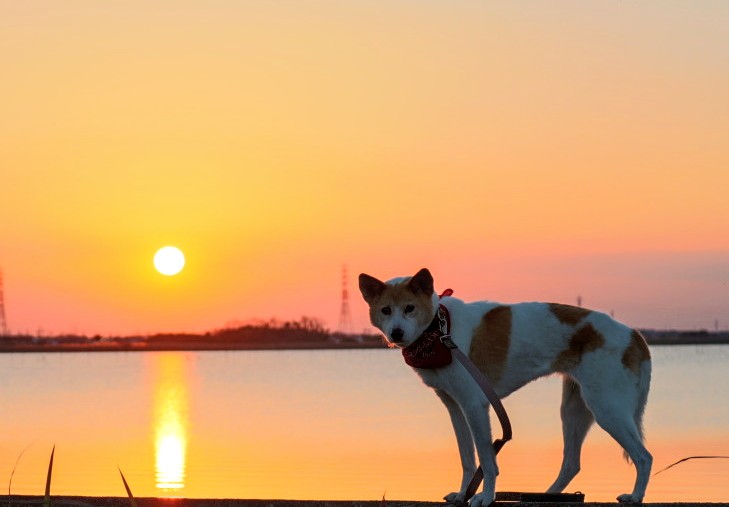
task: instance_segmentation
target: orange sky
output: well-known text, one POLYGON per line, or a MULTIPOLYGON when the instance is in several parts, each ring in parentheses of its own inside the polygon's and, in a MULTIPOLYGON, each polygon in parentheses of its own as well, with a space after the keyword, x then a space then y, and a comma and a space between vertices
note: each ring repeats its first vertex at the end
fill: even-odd
MULTIPOLYGON (((464 299, 573 301, 581 294, 585 305, 607 311, 635 326, 700 328, 729 327, 729 37, 729 6, 726 2, 550 3, 390 1, 360 2, 311 1, 229 2, 164 1, 111 3, 80 0, 72 3, 4 1, 0 3, 0 101, 0 265, 4 271, 6 316, 11 331, 113 333, 218 329, 234 319, 320 317, 333 329, 339 321, 341 265, 388 279, 430 266, 439 289, 450 285, 464 299), (151 256, 164 244, 176 244, 186 253, 188 264, 182 274, 168 279, 154 272, 151 256)), ((349 293, 356 330, 368 326, 353 276, 349 293)))

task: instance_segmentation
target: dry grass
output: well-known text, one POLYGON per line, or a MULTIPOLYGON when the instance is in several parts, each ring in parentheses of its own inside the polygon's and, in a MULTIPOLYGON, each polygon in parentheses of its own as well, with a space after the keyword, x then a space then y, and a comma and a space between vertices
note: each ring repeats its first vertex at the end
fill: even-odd
MULTIPOLYGON (((54 444, 50 457, 46 479, 45 492, 42 502, 43 507, 53 507, 51 495, 51 484, 55 451, 55 446, 54 444)), ((15 473, 18 464, 23 454, 32 444, 32 443, 22 450, 18 457, 11 473, 8 488, 8 507, 12 507, 11 500, 11 491, 12 479, 15 473)), ((131 507, 137 507, 137 503, 125 478, 120 468, 118 468, 126 491, 129 498, 131 507)), ((41 500, 25 500, 19 503, 26 504, 40 504, 41 500)), ((64 504, 69 504, 93 507, 92 505, 81 502, 64 502, 64 504)))

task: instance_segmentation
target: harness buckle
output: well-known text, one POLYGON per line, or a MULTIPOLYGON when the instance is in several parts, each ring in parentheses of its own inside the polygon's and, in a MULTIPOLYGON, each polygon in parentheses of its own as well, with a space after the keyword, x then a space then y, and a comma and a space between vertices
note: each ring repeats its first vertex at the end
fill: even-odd
POLYGON ((440 337, 441 343, 451 350, 456 349, 457 349, 457 346, 453 341, 450 334, 445 334, 440 337))

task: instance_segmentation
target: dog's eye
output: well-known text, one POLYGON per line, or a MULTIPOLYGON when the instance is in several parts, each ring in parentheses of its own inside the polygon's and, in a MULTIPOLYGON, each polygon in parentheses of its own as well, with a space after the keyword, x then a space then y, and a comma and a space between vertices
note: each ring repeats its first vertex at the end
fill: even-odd
POLYGON ((414 305, 410 304, 407 304, 404 309, 404 313, 410 313, 414 311, 414 305))
POLYGON ((386 315, 390 315, 391 313, 391 308, 388 306, 381 308, 381 310, 382 314, 386 315))

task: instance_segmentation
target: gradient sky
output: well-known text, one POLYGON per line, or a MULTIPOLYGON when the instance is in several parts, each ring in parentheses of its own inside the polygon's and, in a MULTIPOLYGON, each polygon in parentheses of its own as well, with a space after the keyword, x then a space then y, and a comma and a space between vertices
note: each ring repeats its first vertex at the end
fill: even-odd
POLYGON ((463 299, 575 301, 580 294, 585 306, 612 312, 630 325, 661 328, 729 328, 729 16, 727 1, 556 2, 314 1, 0 1, 0 266, 4 271, 6 316, 11 331, 50 334, 64 332, 115 334, 161 331, 205 331, 254 318, 318 316, 332 329, 338 326, 342 264, 351 271, 350 300, 356 331, 368 326, 354 276, 363 271, 382 278, 411 274, 424 265, 433 271, 438 289, 452 287, 463 299), (169 243, 183 249, 189 262, 180 276, 167 278, 153 271, 153 252, 169 243))

